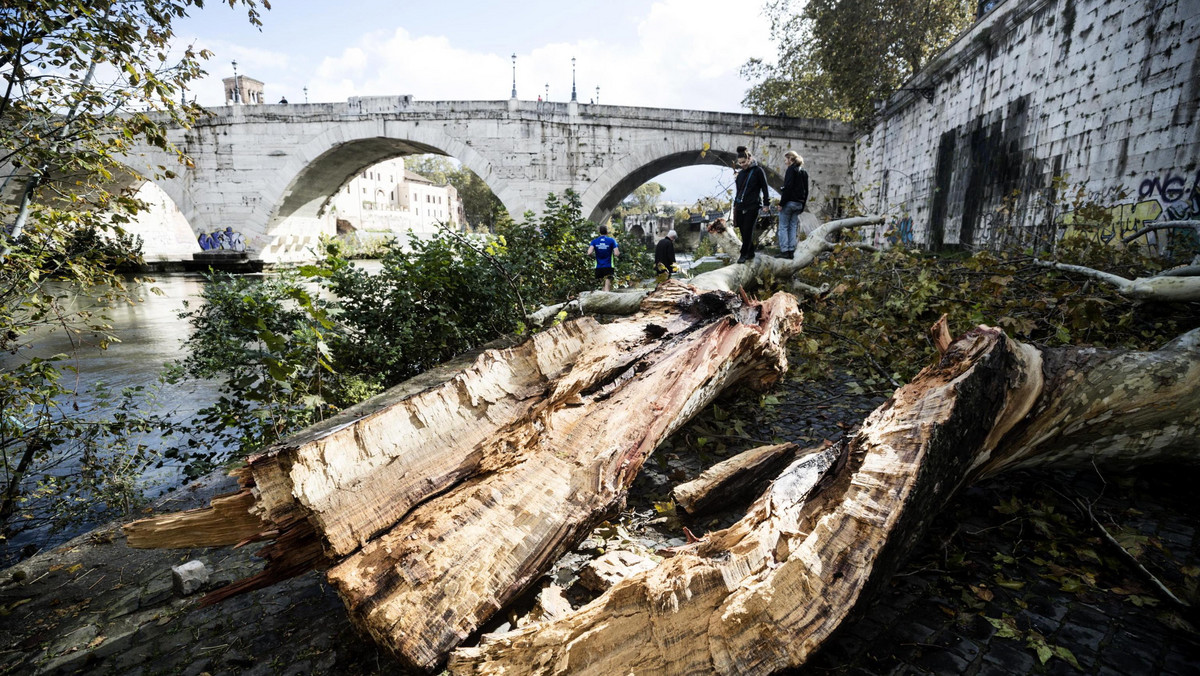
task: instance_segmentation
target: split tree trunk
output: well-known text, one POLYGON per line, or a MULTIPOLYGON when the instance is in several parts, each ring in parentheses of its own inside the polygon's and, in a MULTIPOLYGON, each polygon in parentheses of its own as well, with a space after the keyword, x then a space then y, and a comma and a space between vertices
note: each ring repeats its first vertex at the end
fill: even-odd
POLYGON ((1009 339, 998 330, 980 326, 952 344, 940 362, 928 368, 870 416, 848 442, 795 461, 737 524, 711 535, 648 572, 631 577, 572 615, 486 638, 478 647, 456 650, 449 666, 453 674, 541 674, 688 673, 763 674, 804 664, 857 605, 888 578, 941 506, 963 483, 1015 467, 1141 462, 1169 458, 1195 461, 1200 455, 1200 329, 1154 352, 1107 352, 1084 349, 1041 350, 1009 339))
POLYGON ((587 317, 538 334, 519 347, 482 353, 469 369, 430 375, 430 387, 415 385, 309 431, 251 460, 240 476, 247 489, 204 514, 166 515, 127 526, 132 546, 192 546, 182 522, 211 534, 203 544, 231 544, 252 539, 277 538, 266 550, 270 563, 262 575, 232 587, 240 591, 268 584, 287 575, 335 563, 328 575, 346 602, 353 621, 408 665, 429 670, 535 579, 616 507, 647 457, 661 441, 730 386, 766 387, 786 371, 786 342, 801 326, 795 298, 782 293, 759 305, 729 293, 696 294, 680 283, 667 283, 644 301, 639 315, 602 325, 587 317), (247 503, 252 516, 222 529, 215 526, 228 505, 247 503))

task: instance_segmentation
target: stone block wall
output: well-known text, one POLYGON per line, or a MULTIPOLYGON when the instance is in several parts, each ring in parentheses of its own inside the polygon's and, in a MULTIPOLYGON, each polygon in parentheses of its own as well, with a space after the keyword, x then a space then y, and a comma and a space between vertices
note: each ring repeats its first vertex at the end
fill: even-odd
POLYGON ((1005 0, 985 16, 887 102, 873 128, 856 139, 854 169, 855 192, 868 212, 888 214, 888 223, 872 235, 880 243, 889 229, 892 239, 933 247, 945 245, 984 246, 1040 229, 1056 233, 1072 224, 1071 210, 1084 202, 1105 206, 1113 216, 1104 237, 1118 237, 1152 221, 1200 218, 1200 1, 1191 0, 1005 0))

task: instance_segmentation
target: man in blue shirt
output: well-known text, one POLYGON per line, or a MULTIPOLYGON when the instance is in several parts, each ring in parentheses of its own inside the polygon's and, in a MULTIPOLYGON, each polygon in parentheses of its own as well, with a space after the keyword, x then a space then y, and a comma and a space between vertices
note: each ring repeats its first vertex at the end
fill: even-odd
POLYGON ((591 241, 587 254, 596 258, 596 279, 603 279, 603 291, 607 292, 611 290, 611 284, 613 277, 613 259, 619 255, 619 249, 615 240, 608 236, 608 227, 601 224, 598 229, 600 235, 591 241))

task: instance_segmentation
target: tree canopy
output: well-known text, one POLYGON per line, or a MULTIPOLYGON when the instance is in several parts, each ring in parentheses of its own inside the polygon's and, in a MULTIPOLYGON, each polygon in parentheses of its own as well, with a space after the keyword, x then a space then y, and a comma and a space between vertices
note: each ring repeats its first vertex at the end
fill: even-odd
MULTIPOLYGON (((92 333, 101 348, 114 338, 102 311, 78 302, 75 293, 82 290, 101 307, 123 301, 135 302, 116 268, 140 261, 139 243, 120 228, 144 205, 135 198, 135 189, 144 179, 122 163, 126 151, 141 142, 184 156, 166 140, 166 125, 189 125, 203 110, 183 97, 187 85, 204 74, 200 64, 211 54, 174 44, 173 22, 204 6, 200 0, 7 0, 0 7, 0 350, 6 351, 0 384, 0 529, 11 532, 18 514, 24 524, 40 520, 46 512, 27 508, 31 493, 58 500, 60 518, 77 509, 128 508, 141 471, 150 460, 145 444, 134 438, 148 430, 132 393, 112 393, 120 401, 111 420, 85 422, 75 398, 70 355, 29 356, 30 339, 58 329, 74 336, 92 333)), ((266 0, 222 0, 247 9, 251 23, 259 25, 259 6, 270 8, 266 0)), ((154 172, 168 177, 172 167, 159 166, 154 172)))
POLYGON ((958 35, 972 21, 974 3, 967 0, 897 0, 893 2, 849 0, 809 0, 799 9, 796 0, 768 0, 765 11, 772 23, 771 35, 779 50, 776 64, 754 58, 743 66, 742 75, 755 83, 748 91, 743 103, 756 113, 834 119, 862 123, 873 116, 875 100, 888 97, 958 35))

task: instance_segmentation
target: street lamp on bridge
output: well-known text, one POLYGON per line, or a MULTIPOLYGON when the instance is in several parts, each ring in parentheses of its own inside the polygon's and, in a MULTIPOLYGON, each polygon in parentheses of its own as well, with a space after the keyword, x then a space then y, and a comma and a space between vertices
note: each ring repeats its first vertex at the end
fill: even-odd
POLYGON ((576 91, 576 85, 575 70, 576 58, 572 57, 571 61, 572 67, 572 85, 571 102, 577 102, 576 91))
POLYGON ((240 96, 240 91, 239 77, 237 73, 237 63, 235 59, 232 63, 234 78, 234 82, 233 103, 241 103, 240 96))
POLYGON ((515 51, 512 55, 512 73, 513 71, 512 80, 512 85, 511 98, 516 100, 517 96, 515 73, 515 69, 517 56, 516 56, 515 51))

